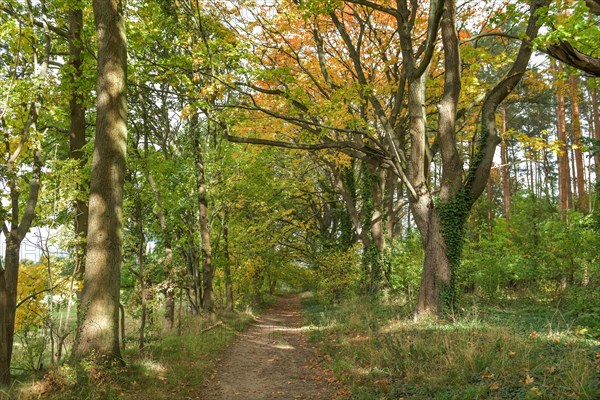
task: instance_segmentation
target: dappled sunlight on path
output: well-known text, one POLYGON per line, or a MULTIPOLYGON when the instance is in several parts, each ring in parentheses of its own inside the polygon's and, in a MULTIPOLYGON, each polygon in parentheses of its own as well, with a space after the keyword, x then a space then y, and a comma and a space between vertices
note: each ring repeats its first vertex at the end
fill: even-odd
POLYGON ((283 297, 263 315, 257 318, 255 323, 233 343, 220 360, 216 371, 205 385, 198 399, 209 400, 316 399, 328 400, 336 398, 336 391, 340 391, 340 386, 335 380, 331 371, 326 370, 318 365, 318 358, 313 347, 309 344, 301 325, 300 301, 298 296, 283 297))

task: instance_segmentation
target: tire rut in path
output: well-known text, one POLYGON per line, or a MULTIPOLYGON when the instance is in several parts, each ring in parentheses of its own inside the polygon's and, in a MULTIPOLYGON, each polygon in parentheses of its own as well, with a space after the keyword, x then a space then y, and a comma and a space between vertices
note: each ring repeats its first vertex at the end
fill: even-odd
POLYGON ((306 333, 301 330, 302 322, 300 296, 287 296, 281 298, 252 324, 225 352, 221 358, 212 379, 205 383, 200 400, 240 400, 303 399, 330 400, 336 397, 335 392, 341 387, 334 380, 332 373, 319 367, 314 347, 307 343, 306 333))

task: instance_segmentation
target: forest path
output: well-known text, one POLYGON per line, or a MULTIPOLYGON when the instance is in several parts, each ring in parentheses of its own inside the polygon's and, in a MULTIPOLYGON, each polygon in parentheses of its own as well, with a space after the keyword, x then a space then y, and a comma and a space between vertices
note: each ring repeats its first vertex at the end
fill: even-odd
POLYGON ((300 296, 283 296, 252 324, 247 331, 241 334, 222 356, 214 374, 205 383, 200 400, 237 400, 300 399, 330 400, 336 398, 336 392, 340 392, 340 385, 336 382, 332 372, 321 367, 314 346, 307 342, 306 332, 301 329, 302 323, 300 296))

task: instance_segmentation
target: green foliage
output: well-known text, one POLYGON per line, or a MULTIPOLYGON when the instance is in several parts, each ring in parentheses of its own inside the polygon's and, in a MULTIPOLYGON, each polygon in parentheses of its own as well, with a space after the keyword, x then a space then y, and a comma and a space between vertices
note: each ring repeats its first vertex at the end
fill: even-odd
POLYGON ((412 303, 417 296, 422 272, 424 252, 420 237, 416 232, 410 232, 403 238, 398 240, 391 244, 391 265, 390 284, 394 294, 394 298, 400 300, 404 298, 412 303))
POLYGON ((570 212, 568 224, 560 219, 552 205, 544 199, 537 199, 522 193, 513 196, 510 225, 502 218, 496 219, 490 227, 473 218, 470 222, 470 235, 465 246, 461 274, 464 278, 462 286, 489 301, 508 301, 515 299, 554 303, 572 318, 579 327, 598 338, 600 321, 597 311, 599 301, 596 295, 600 278, 600 262, 596 250, 600 244, 599 237, 594 229, 593 217, 570 212))
POLYGON ((358 284, 361 274, 359 249, 355 246, 344 251, 340 250, 327 252, 316 257, 315 264, 313 268, 314 278, 316 285, 317 292, 320 298, 330 303, 334 303, 353 295, 357 292, 358 284))
POLYGON ((214 321, 197 317, 187 319, 184 323, 182 335, 170 334, 158 341, 152 341, 142 354, 136 349, 128 348, 125 353, 128 359, 126 367, 121 364, 107 365, 91 357, 76 364, 70 363, 53 365, 43 379, 33 385, 15 386, 10 393, 15 398, 42 398, 50 400, 65 400, 86 398, 91 400, 118 399, 134 399, 142 397, 156 399, 168 399, 181 396, 188 396, 191 391, 197 390, 206 376, 212 371, 219 355, 230 342, 236 337, 236 333, 246 328, 253 319, 251 314, 243 313, 235 314, 223 313, 216 316, 224 324, 204 333, 202 330, 213 325, 214 321))

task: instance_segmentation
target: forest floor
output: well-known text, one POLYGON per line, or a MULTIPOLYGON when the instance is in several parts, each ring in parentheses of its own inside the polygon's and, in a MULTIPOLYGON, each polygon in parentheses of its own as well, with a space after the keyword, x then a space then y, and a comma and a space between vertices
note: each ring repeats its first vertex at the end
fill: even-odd
POLYGON ((217 363, 217 368, 206 382, 198 400, 221 400, 298 399, 330 400, 344 396, 344 390, 331 371, 322 366, 322 359, 316 352, 315 345, 308 342, 307 333, 302 327, 302 321, 300 296, 285 296, 280 298, 245 331, 225 352, 217 363))

